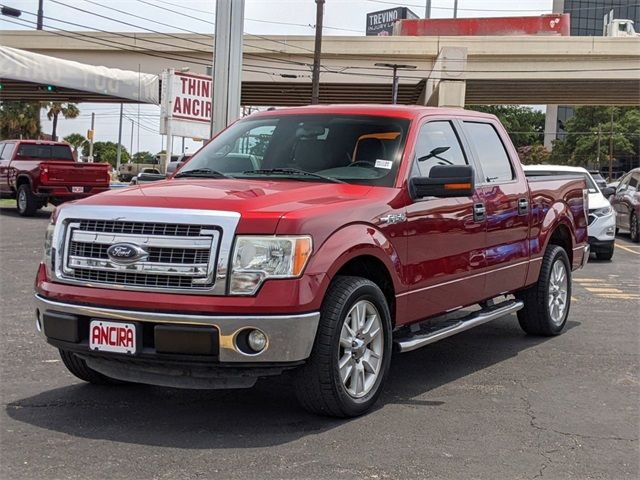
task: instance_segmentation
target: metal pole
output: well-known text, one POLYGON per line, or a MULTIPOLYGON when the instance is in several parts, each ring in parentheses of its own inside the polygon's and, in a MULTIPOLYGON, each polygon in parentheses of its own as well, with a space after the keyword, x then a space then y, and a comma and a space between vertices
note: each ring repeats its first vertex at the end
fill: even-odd
POLYGON ((185 149, 185 138, 183 135, 182 140, 182 152, 184 155, 185 149))
POLYGON ((614 124, 613 126, 614 118, 614 110, 612 106, 611 111, 610 131, 609 146, 609 173, 608 177, 610 182, 612 179, 612 172, 613 152, 613 144, 614 124))
MULTIPOLYGON (((117 157, 116 158, 116 169, 119 169, 121 163, 122 149, 122 134, 123 112, 123 103, 121 103, 120 106, 119 124, 118 131, 117 157)), ((129 153, 132 155, 132 152, 129 153)))
POLYGON ((425 13, 425 19, 427 19, 431 18, 431 0, 426 0, 425 13))
POLYGON ((321 48, 322 40, 323 18, 325 0, 315 0, 317 6, 316 15, 314 59, 312 77, 312 89, 311 104, 319 104, 319 92, 320 70, 321 48))
POLYGON ((92 134, 90 139, 89 152, 88 160, 89 162, 93 162, 94 161, 93 154, 94 138, 95 132, 94 128, 95 124, 95 113, 92 112, 91 117, 91 130, 92 134))
POLYGON ((453 18, 457 18, 458 2, 458 0, 454 0, 453 17, 453 18))
POLYGON ((393 66, 393 76, 392 97, 392 104, 397 104, 398 90, 398 83, 397 66, 393 66))
MULTIPOLYGON (((133 152, 133 148, 134 132, 134 123, 133 119, 130 119, 131 123, 131 129, 130 148, 130 152, 133 152)), ((131 162, 131 159, 130 160, 131 162)))
POLYGON ((597 155, 596 162, 598 170, 600 170, 600 159, 601 139, 601 129, 599 125, 598 127, 597 147, 597 155))
POLYGON ((38 6, 37 17, 37 30, 43 30, 43 0, 39 0, 38 6))

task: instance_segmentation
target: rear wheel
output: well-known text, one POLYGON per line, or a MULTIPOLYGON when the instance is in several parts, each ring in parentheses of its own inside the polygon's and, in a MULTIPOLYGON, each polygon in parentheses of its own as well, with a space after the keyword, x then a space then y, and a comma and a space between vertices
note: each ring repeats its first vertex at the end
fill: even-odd
POLYGON ((39 199, 32 193, 30 185, 28 183, 24 183, 19 186, 17 193, 17 209, 18 213, 22 216, 30 216, 34 215, 37 210, 41 207, 41 203, 39 199))
POLYGON ((536 335, 551 336, 560 334, 564 328, 571 304, 571 272, 569 260, 567 254, 563 248, 556 245, 550 245, 544 255, 540 272, 538 282, 525 290, 518 292, 516 296, 524 302, 524 307, 518 313, 519 324, 526 333, 536 335))
POLYGON ((363 277, 337 277, 329 288, 321 309, 321 318, 312 353, 306 364, 296 372, 295 384, 297 397, 304 408, 313 413, 338 417, 352 417, 360 415, 370 409, 379 396, 391 359, 391 322, 389 310, 384 294, 376 284, 363 277))
POLYGON ((59 350, 60 355, 63 362, 67 369, 76 377, 86 382, 99 385, 112 385, 126 383, 106 376, 88 367, 85 361, 74 354, 74 353, 63 350, 59 350))
POLYGON ((640 219, 633 211, 630 218, 630 237, 633 242, 640 242, 640 219))

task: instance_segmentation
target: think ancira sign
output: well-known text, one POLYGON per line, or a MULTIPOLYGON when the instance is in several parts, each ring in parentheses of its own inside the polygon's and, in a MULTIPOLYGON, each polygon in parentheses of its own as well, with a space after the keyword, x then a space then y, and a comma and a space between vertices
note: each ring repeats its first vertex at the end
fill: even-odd
POLYGON ((161 112, 160 133, 166 134, 168 129, 172 135, 197 138, 208 138, 209 134, 212 109, 212 80, 210 76, 171 71, 163 73, 162 79, 161 112))
POLYGON ((392 35, 393 31, 394 23, 399 20, 408 19, 415 19, 420 18, 407 7, 397 7, 395 8, 373 12, 367 14, 366 31, 366 36, 387 36, 392 35))

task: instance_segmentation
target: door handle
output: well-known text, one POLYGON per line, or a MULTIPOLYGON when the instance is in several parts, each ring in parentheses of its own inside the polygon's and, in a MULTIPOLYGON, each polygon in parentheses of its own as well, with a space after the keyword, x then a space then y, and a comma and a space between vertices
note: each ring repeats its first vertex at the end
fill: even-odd
POLYGON ((482 203, 476 203, 475 205, 474 203, 473 211, 474 221, 479 222, 484 221, 486 217, 486 209, 484 204, 482 203))
POLYGON ((520 198, 518 201, 518 214, 521 215, 525 215, 529 213, 529 204, 528 199, 524 198, 520 198))

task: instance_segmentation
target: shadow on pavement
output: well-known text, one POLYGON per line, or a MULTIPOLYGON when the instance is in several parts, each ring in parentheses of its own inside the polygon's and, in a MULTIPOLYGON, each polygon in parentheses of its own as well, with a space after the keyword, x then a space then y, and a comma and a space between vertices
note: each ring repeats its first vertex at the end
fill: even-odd
MULTIPOLYGON (((110 387, 76 384, 48 391, 10 403, 6 408, 7 414, 14 420, 76 437, 158 446, 195 449, 261 447, 287 443, 307 435, 332 429, 350 421, 319 417, 307 413, 298 406, 292 387, 285 376, 260 381, 254 388, 245 390, 217 390, 212 391, 171 389, 140 385, 110 387)), ((376 408, 370 415, 375 415, 386 405, 399 404, 436 409, 446 402, 424 398, 434 389, 516 356, 524 350, 541 344, 549 339, 524 335, 513 316, 490 323, 414 352, 395 356, 385 388, 376 408)), ((568 322, 568 329, 580 326, 579 322, 568 322)))

